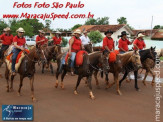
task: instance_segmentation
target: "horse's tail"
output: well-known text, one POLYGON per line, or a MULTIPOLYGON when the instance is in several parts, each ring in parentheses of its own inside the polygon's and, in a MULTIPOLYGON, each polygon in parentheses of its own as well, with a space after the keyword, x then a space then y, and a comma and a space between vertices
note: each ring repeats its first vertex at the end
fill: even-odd
POLYGON ((103 71, 101 71, 101 78, 103 78, 103 71))

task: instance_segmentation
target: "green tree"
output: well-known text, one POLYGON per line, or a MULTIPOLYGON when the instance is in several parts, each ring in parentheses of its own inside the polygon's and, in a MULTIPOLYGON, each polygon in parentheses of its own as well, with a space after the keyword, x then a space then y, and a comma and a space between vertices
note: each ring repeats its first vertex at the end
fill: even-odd
POLYGON ((153 29, 163 29, 163 26, 159 25, 155 25, 153 29))
POLYGON ((75 25, 70 29, 73 30, 74 30, 80 27, 81 26, 83 25, 81 24, 77 24, 75 25))
POLYGON ((125 17, 121 17, 117 19, 118 24, 127 24, 127 19, 125 17))
POLYGON ((51 20, 45 20, 45 28, 50 29, 51 20))
POLYGON ((103 37, 102 36, 100 32, 98 31, 91 31, 88 35, 88 36, 93 43, 94 44, 101 42, 103 37))
POLYGON ((109 23, 109 17, 104 17, 100 18, 96 18, 98 19, 90 18, 85 21, 85 25, 108 25, 109 23))
POLYGON ((2 20, 0 20, 0 34, 4 28, 8 27, 8 24, 2 20))
POLYGON ((61 46, 63 47, 67 47, 66 46, 68 43, 68 39, 64 38, 62 38, 62 42, 61 46))

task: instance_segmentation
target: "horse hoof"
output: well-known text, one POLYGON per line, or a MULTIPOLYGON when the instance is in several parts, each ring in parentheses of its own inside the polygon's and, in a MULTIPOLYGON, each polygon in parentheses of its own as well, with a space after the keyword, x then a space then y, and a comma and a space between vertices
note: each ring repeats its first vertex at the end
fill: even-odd
POLYGON ((33 103, 34 102, 37 102, 37 99, 36 98, 32 98, 33 103))
POLYGON ((144 81, 141 82, 145 85, 143 86, 146 86, 146 82, 144 81))
POLYGON ((155 85, 155 83, 151 83, 152 87, 156 86, 155 85))
POLYGON ((23 96, 18 92, 17 96, 18 95, 19 96, 23 96))
POLYGON ((65 89, 64 86, 61 86, 61 89, 64 90, 65 89))
POLYGON ((118 95, 122 96, 121 95, 123 94, 119 91, 117 91, 118 95))
POLYGON ((78 94, 76 90, 75 89, 74 93, 76 96, 78 94))
POLYGON ((95 97, 90 95, 90 98, 93 100, 95 100, 95 97))
POLYGON ((55 88, 58 88, 58 83, 56 83, 55 86, 55 88))
POLYGON ((7 89, 6 92, 9 92, 9 89, 7 89))
POLYGON ((141 90, 139 88, 135 88, 137 89, 135 90, 140 92, 141 90))

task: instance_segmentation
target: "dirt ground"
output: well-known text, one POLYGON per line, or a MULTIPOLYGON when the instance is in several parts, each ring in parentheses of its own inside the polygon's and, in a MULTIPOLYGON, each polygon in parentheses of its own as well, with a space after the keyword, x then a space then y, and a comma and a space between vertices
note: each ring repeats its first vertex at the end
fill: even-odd
MULTIPOLYGON (((88 87, 85 86, 84 81, 82 81, 78 89, 78 95, 74 95, 73 92, 76 82, 78 76, 74 76, 66 75, 64 82, 65 88, 63 91, 60 87, 56 89, 54 86, 55 84, 55 75, 51 75, 49 71, 45 70, 44 74, 41 73, 41 69, 36 65, 37 72, 36 70, 34 87, 35 89, 35 95, 39 102, 33 103, 30 97, 30 86, 28 78, 24 79, 22 90, 22 96, 17 96, 17 92, 19 84, 19 75, 16 76, 14 82, 14 91, 7 93, 6 90, 6 82, 3 76, 0 80, 0 106, 4 104, 25 105, 34 105, 34 122, 155 122, 155 88, 152 88, 149 82, 148 82, 147 86, 144 86, 141 81, 138 81, 138 84, 141 90, 139 92, 134 89, 134 81, 130 82, 131 83, 123 82, 121 89, 122 96, 117 95, 115 86, 107 90, 105 88, 105 84, 104 79, 99 78, 100 84, 100 89, 96 88, 94 77, 92 81, 93 87, 93 92, 96 98, 95 100, 90 100, 88 93, 88 87)), ((4 64, 0 69, 0 73, 4 74, 5 68, 4 64)), ((161 115, 163 111, 163 101, 161 98, 161 115)), ((163 78, 163 67, 161 67, 161 78, 163 78)), ((0 121, 2 121, 2 112, 0 108, 0 121)), ((109 76, 111 82, 114 80, 111 74, 109 76)), ((53 64, 55 70, 56 72, 56 64, 53 64)), ((161 88, 161 95, 163 92, 163 88, 161 88)), ((163 115, 161 121, 163 122, 163 115)))

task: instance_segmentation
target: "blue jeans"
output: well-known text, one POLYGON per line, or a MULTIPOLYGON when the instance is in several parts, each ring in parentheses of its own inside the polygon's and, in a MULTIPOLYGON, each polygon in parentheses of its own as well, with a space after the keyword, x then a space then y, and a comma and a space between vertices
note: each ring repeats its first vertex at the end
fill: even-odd
POLYGON ((15 67, 17 56, 21 50, 16 48, 14 48, 12 52, 13 52, 12 59, 12 72, 15 72, 15 67))
POLYGON ((71 63, 70 67, 73 68, 74 68, 74 64, 75 60, 76 52, 71 52, 71 56, 70 60, 71 58, 71 63))
POLYGON ((120 51, 120 54, 124 54, 125 52, 124 51, 120 51))

